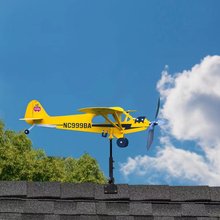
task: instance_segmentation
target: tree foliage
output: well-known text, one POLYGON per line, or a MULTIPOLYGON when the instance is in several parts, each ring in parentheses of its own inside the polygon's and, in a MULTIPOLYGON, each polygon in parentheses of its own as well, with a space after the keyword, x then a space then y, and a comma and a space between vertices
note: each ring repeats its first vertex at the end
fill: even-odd
POLYGON ((30 140, 23 132, 17 132, 9 130, 4 130, 4 125, 2 121, 0 121, 0 180, 17 180, 40 181, 52 181, 71 182, 78 183, 87 182, 102 183, 106 183, 106 179, 104 175, 101 171, 97 162, 97 161, 88 154, 85 154, 78 159, 70 157, 66 158, 52 157, 46 156, 45 152, 41 149, 34 149, 30 140))

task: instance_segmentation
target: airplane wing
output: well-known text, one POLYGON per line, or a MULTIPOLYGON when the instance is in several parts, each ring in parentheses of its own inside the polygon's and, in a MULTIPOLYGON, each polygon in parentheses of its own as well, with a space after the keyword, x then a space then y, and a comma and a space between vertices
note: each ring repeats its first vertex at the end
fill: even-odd
POLYGON ((123 130, 123 128, 121 124, 120 116, 124 111, 124 109, 120 107, 92 107, 88 108, 83 108, 78 110, 81 112, 94 114, 98 116, 99 115, 103 116, 106 120, 108 122, 115 127, 120 130, 123 130), (109 120, 108 114, 111 114, 114 118, 117 123, 114 123, 110 118, 109 120))
POLYGON ((88 108, 82 108, 78 110, 81 112, 88 113, 97 114, 95 115, 100 115, 100 113, 105 114, 114 114, 115 112, 118 113, 123 113, 124 111, 124 109, 120 107, 90 107, 88 108))

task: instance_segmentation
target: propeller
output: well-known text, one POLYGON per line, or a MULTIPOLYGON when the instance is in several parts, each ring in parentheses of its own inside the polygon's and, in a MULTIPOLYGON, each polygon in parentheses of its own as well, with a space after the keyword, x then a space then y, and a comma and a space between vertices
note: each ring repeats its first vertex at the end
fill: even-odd
POLYGON ((154 136, 154 127, 159 124, 157 118, 159 113, 160 105, 160 97, 158 100, 156 112, 155 116, 155 120, 151 122, 150 121, 150 125, 148 129, 148 133, 147 144, 147 150, 149 150, 152 144, 154 136))

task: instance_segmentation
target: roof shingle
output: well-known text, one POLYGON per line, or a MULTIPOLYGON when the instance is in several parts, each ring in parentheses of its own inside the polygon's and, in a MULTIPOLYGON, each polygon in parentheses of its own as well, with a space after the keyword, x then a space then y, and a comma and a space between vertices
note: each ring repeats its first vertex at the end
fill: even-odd
POLYGON ((198 186, 159 186, 131 185, 121 184, 117 185, 118 189, 118 194, 104 194, 104 185, 85 183, 81 184, 65 183, 35 182, 31 182, 19 181, 21 182, 0 181, 0 219, 21 220, 31 219, 38 220, 101 220, 220 220, 220 187, 198 186))

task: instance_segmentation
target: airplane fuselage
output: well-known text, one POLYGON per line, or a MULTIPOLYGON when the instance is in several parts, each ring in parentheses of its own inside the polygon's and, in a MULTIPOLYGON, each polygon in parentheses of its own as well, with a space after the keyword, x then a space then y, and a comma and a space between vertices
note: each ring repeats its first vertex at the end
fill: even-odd
POLYGON ((142 121, 137 121, 136 117, 128 120, 129 121, 121 122, 121 125, 122 129, 117 128, 119 126, 117 122, 113 122, 111 123, 104 121, 106 122, 100 123, 93 123, 93 118, 97 115, 93 114, 77 114, 77 115, 55 116, 48 116, 44 117, 41 121, 36 121, 30 120, 26 121, 30 124, 34 124, 38 126, 46 127, 50 127, 58 129, 77 131, 85 132, 100 133, 110 134, 114 137, 119 138, 124 137, 125 134, 127 134, 146 130, 149 126, 150 122, 146 119, 142 121))

